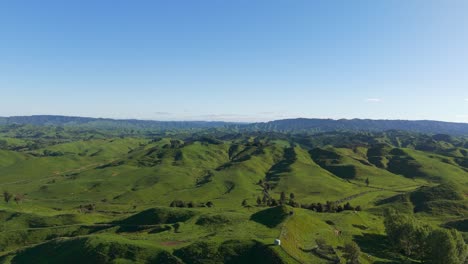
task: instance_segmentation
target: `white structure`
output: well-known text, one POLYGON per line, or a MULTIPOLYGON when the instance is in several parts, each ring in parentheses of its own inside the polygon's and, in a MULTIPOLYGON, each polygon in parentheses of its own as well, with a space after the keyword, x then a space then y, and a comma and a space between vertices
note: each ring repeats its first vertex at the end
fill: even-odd
POLYGON ((281 244, 281 243, 280 239, 275 239, 275 243, 274 241, 275 245, 280 246, 281 244))

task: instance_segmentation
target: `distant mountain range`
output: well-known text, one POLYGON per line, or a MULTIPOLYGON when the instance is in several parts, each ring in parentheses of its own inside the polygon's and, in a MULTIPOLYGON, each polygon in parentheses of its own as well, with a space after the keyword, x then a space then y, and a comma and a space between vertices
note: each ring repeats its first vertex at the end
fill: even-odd
POLYGON ((434 134, 468 135, 468 123, 458 123, 437 121, 423 120, 414 121, 406 120, 382 120, 360 119, 342 119, 338 120, 328 119, 316 119, 298 118, 296 119, 291 119, 279 120, 263 123, 249 124, 251 126, 260 130, 287 132, 294 131, 301 132, 317 132, 340 131, 372 131, 374 132, 392 130, 399 130, 423 133, 434 134))
POLYGON ((224 127, 229 123, 223 122, 193 121, 158 121, 148 120, 126 119, 95 118, 85 117, 50 115, 34 115, 32 116, 22 116, 0 117, 0 124, 19 124, 42 125, 65 126, 82 126, 98 128, 122 128, 145 129, 194 129, 215 128, 224 127))
POLYGON ((304 118, 277 120, 268 122, 250 123, 239 123, 215 121, 159 121, 128 119, 123 120, 104 118, 77 117, 50 115, 35 115, 31 116, 22 116, 0 117, 0 125, 22 124, 41 125, 68 126, 80 126, 109 129, 116 128, 143 129, 171 130, 176 129, 206 129, 211 128, 244 130, 251 131, 264 131, 310 133, 315 133, 333 131, 368 131, 375 132, 391 130, 398 130, 422 133, 435 134, 444 134, 468 136, 468 123, 459 123, 424 120, 413 121, 405 120, 382 120, 360 119, 342 119, 338 120, 328 119, 310 119, 304 118))

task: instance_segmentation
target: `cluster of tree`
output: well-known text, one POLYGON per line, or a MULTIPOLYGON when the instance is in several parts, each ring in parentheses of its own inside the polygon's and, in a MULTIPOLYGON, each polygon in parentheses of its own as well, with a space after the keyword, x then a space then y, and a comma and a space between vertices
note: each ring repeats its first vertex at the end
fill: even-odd
POLYGON ((360 263, 359 258, 359 256, 361 252, 360 247, 353 241, 352 241, 345 244, 343 250, 344 253, 343 256, 346 260, 346 263, 349 264, 358 264, 360 263))
POLYGON ((5 202, 8 203, 12 200, 18 204, 24 199, 24 195, 22 194, 13 194, 7 191, 4 191, 3 193, 3 197, 5 202))
MULTIPOLYGON (((277 200, 273 198, 266 193, 265 192, 263 198, 257 197, 256 202, 258 206, 270 206, 272 207, 280 205, 289 205, 293 207, 298 207, 306 209, 313 210, 317 212, 341 212, 346 210, 355 211, 360 211, 363 209, 359 205, 355 207, 348 202, 343 205, 338 204, 334 202, 328 201, 324 204, 320 203, 302 204, 298 203, 295 199, 294 193, 289 193, 289 200, 285 192, 281 192, 280 196, 281 197, 277 200)), ((242 203, 242 206, 246 206, 248 201, 244 200, 242 203)))
POLYGON ((327 200, 325 204, 319 203, 312 203, 308 205, 304 204, 301 205, 301 208, 317 211, 315 212, 333 212, 331 213, 346 211, 344 210, 353 211, 361 211, 362 209, 360 205, 353 207, 348 201, 346 204, 342 205, 327 200))
MULTIPOLYGON (((299 204, 294 201, 295 195, 292 193, 290 193, 289 198, 290 196, 289 201, 286 197, 286 196, 285 192, 281 192, 280 196, 281 197, 277 200, 273 198, 266 192, 264 192, 263 198, 257 197, 256 203, 260 206, 269 206, 273 207, 275 206, 287 204, 292 206, 295 207, 299 207, 299 204)), ((243 204, 244 206, 244 201, 243 204)))
POLYGON ((415 259, 421 260, 425 263, 442 264, 454 264, 465 263, 468 253, 468 248, 461 234, 454 229, 435 229, 429 226, 422 224, 412 216, 399 213, 392 209, 385 210, 385 215, 384 223, 388 239, 395 250, 415 259))
POLYGON ((275 199, 271 198, 266 195, 264 195, 262 199, 259 197, 257 197, 256 204, 260 206, 277 206, 278 204, 278 203, 275 199))
MULTIPOLYGON (((337 253, 333 246, 327 244, 324 238, 319 238, 315 240, 317 245, 311 250, 314 254, 319 256, 320 258, 325 259, 333 263, 341 263, 337 253)), ((345 242, 344 247, 338 246, 337 248, 342 250, 343 253, 342 257, 345 259, 347 264, 360 264, 359 257, 361 253, 360 247, 353 241, 350 241, 346 243, 345 242)))
POLYGON ((213 202, 209 201, 205 203, 201 203, 197 204, 191 201, 187 202, 180 200, 174 200, 170 203, 170 207, 188 208, 201 207, 212 207, 214 206, 213 202))

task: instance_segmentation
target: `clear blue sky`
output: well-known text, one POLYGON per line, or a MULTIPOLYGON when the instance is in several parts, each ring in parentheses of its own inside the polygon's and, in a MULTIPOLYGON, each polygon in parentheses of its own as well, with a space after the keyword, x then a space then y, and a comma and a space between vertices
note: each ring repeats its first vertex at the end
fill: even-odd
POLYGON ((257 121, 294 117, 397 119, 427 119, 468 122, 468 1, 461 0, 437 1, 426 0, 338 1, 267 0, 263 1, 246 0, 224 1, 191 0, 143 1, 97 0, 39 1, 7 0, 0 2, 0 116, 43 114, 55 114, 100 117, 170 120, 202 120, 257 121))

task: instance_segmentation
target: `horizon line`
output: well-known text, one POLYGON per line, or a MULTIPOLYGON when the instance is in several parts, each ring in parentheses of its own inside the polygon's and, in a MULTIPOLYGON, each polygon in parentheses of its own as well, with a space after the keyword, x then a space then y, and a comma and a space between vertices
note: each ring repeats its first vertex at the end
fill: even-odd
POLYGON ((447 121, 443 120, 427 119, 389 119, 381 118, 383 119, 363 118, 356 117, 352 118, 344 118, 310 117, 291 117, 261 121, 237 121, 215 120, 205 120, 201 119, 185 120, 184 119, 180 120, 161 120, 155 119, 133 118, 127 118, 101 117, 84 116, 76 115, 45 114, 34 114, 32 115, 22 115, 0 116, 0 118, 30 117, 36 117, 40 116, 49 117, 60 117, 79 118, 100 119, 104 120, 123 121, 137 121, 160 122, 202 122, 213 123, 217 122, 220 123, 243 124, 247 124, 264 123, 287 120, 307 119, 308 120, 326 120, 339 121, 344 120, 348 121, 355 120, 387 121, 399 121, 422 122, 426 121, 435 122, 451 123, 458 124, 468 124, 468 122, 447 121))

